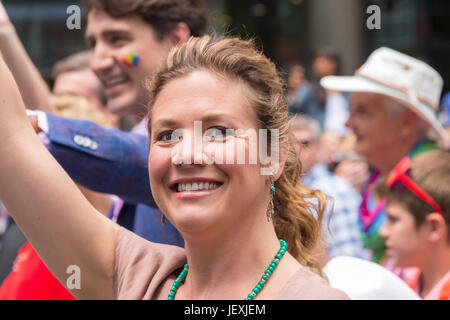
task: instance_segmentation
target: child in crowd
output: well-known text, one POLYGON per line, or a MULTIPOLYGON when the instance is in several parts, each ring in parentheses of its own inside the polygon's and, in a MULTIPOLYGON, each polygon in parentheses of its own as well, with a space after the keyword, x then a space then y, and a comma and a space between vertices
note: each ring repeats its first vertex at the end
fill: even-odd
POLYGON ((437 150, 423 153, 412 160, 406 157, 389 173, 387 184, 388 188, 386 212, 388 218, 385 224, 380 230, 380 235, 386 239, 387 254, 392 257, 395 265, 401 267, 417 267, 418 270, 414 276, 407 281, 411 288, 415 290, 423 299, 432 300, 450 300, 450 153, 437 150))

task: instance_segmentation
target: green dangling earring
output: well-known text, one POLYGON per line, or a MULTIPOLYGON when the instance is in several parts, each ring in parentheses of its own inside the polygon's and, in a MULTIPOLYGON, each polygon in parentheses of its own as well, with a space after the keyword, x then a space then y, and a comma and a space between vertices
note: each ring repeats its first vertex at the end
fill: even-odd
POLYGON ((274 185, 274 174, 270 175, 271 188, 270 190, 271 196, 267 213, 267 219, 269 223, 272 219, 273 221, 274 213, 274 208, 273 197, 275 193, 276 189, 274 185))

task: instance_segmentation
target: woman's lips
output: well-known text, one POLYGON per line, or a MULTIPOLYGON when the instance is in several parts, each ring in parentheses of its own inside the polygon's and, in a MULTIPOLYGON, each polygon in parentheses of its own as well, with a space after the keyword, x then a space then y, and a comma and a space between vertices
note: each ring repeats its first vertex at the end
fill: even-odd
POLYGON ((219 187, 219 188, 207 190, 187 191, 177 192, 172 190, 173 193, 176 198, 181 199, 192 199, 204 197, 211 195, 217 192, 221 187, 219 187))
POLYGON ((182 183, 184 182, 177 183, 170 188, 176 198, 183 199, 194 198, 198 198, 208 196, 216 192, 220 189, 223 183, 217 182, 208 182, 201 181, 197 182, 182 183))

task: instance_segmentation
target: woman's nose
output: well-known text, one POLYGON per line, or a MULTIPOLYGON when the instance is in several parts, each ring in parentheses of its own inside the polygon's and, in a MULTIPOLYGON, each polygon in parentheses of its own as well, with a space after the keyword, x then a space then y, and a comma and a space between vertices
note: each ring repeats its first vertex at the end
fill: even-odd
POLYGON ((172 164, 179 166, 183 166, 206 165, 208 162, 208 158, 204 151, 202 137, 201 133, 200 135, 185 129, 181 129, 177 134, 179 136, 178 141, 172 149, 172 164))

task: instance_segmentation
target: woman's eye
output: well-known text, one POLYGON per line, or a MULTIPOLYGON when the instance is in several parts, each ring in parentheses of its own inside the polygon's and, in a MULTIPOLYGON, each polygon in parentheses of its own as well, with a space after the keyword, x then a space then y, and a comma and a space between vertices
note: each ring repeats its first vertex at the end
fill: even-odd
POLYGON ((210 137, 210 141, 222 141, 228 137, 234 135, 234 131, 232 129, 228 129, 224 127, 214 127, 209 129, 205 132, 205 136, 210 137))
POLYGON ((176 141, 179 139, 179 135, 178 135, 173 131, 166 131, 159 134, 158 135, 156 139, 157 141, 168 142, 176 141))

